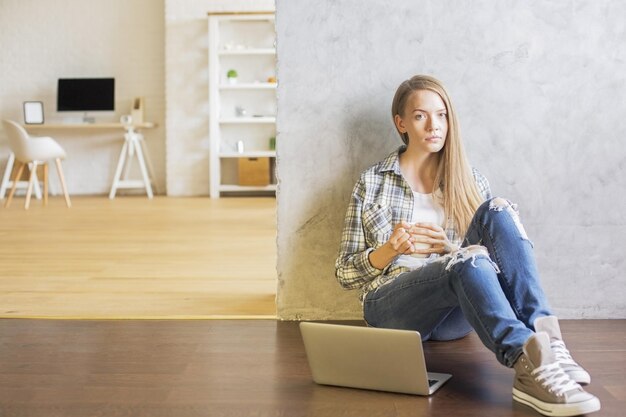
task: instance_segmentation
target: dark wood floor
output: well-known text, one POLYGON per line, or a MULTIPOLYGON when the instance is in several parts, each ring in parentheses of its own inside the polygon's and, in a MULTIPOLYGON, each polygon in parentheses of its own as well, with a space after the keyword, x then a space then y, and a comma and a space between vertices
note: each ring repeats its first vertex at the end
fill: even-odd
MULTIPOLYGON (((285 416, 359 416, 537 416, 531 409, 513 403, 511 397, 512 371, 499 365, 474 335, 452 342, 426 342, 425 348, 429 370, 453 373, 454 377, 431 398, 314 385, 311 379, 297 323, 268 321, 69 321, 0 319, 0 417, 173 416, 177 417, 208 416, 285 416)), ((562 326, 566 340, 576 359, 591 372, 593 380, 588 390, 601 398, 603 410, 597 416, 626 416, 626 320, 606 321, 565 321, 562 326)))

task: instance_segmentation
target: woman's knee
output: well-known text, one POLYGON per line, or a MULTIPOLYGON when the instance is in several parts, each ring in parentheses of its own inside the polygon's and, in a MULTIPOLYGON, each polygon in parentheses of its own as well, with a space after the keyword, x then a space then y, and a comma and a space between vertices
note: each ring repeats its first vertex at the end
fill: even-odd
POLYGON ((518 205, 505 198, 499 197, 495 197, 483 203, 480 208, 488 221, 495 221, 498 217, 499 213, 503 213, 512 219, 519 233, 524 240, 529 240, 526 232, 520 218, 518 205))
POLYGON ((484 201, 479 207, 476 212, 476 217, 491 212, 499 212, 504 211, 510 208, 517 213, 517 206, 518 205, 503 197, 494 197, 484 201))
POLYGON ((500 271, 496 263, 492 261, 486 248, 480 245, 472 245, 460 249, 452 254, 448 263, 445 269, 454 272, 453 276, 458 280, 466 281, 485 280, 497 279, 497 275, 500 271))
POLYGON ((479 245, 468 245, 470 246, 463 247, 450 254, 445 268, 448 272, 453 269, 458 273, 460 269, 462 269, 469 265, 473 268, 482 269, 494 269, 499 272, 497 265, 491 260, 488 250, 485 246, 479 245))
POLYGON ((496 224, 509 224, 507 219, 504 223, 502 223, 504 218, 503 215, 512 219, 515 226, 521 237, 525 240, 529 240, 519 215, 518 205, 505 198, 499 197, 495 197, 484 202, 480 205, 475 214, 473 223, 476 222, 484 226, 496 224))

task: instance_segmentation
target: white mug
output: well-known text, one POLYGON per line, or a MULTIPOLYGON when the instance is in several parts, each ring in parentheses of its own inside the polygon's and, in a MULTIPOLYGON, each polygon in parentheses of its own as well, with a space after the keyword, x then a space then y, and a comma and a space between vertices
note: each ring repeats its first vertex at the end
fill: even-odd
MULTIPOLYGON (((432 245, 428 243, 418 242, 413 242, 413 245, 416 250, 421 250, 428 249, 432 247, 432 245)), ((430 256, 430 254, 414 253, 409 256, 411 256, 417 258, 426 258, 430 256)))
POLYGON ((125 125, 131 125, 132 123, 132 116, 130 115, 124 115, 120 117, 120 122, 125 125))
MULTIPOLYGON (((420 250, 427 249, 431 248, 432 245, 428 243, 418 242, 413 242, 413 245, 416 250, 420 250)), ((430 256, 430 254, 416 253, 409 255, 416 258, 426 258, 430 256)))

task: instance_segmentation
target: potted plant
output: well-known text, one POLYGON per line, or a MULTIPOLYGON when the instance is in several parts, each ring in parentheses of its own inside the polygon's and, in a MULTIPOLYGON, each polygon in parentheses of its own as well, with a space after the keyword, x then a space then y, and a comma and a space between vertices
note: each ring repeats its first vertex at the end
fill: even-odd
POLYGON ((233 69, 229 69, 227 73, 227 77, 229 84, 236 84, 238 75, 237 71, 233 69))

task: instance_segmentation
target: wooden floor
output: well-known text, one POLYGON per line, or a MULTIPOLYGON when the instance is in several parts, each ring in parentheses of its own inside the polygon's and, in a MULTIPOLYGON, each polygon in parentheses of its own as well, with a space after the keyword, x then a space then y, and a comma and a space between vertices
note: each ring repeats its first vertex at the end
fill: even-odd
MULTIPOLYGON (((315 385, 312 381, 301 339, 296 323, 267 320, 121 320, 117 321, 25 320, 0 320, 0 417, 83 417, 88 416, 179 417, 214 416, 297 417, 382 416, 386 417, 435 416, 477 416, 482 417, 539 416, 533 410, 512 402, 511 393, 513 371, 497 363, 493 355, 482 346, 475 334, 457 341, 424 343, 429 371, 451 372, 454 377, 431 398, 315 385)), ((563 321, 562 326, 564 336, 575 358, 591 372, 593 382, 587 389, 601 399, 603 411, 593 415, 611 417, 625 416, 626 406, 626 320, 607 321, 563 321)))
POLYGON ((0 208, 0 317, 91 318, 166 318, 275 317, 276 273, 276 198, 173 198, 159 197, 149 200, 143 196, 126 196, 110 200, 105 197, 72 197, 72 209, 67 209, 61 197, 51 197, 48 207, 41 207, 41 201, 34 200, 28 212, 23 209, 24 198, 15 198, 10 209, 0 208))

